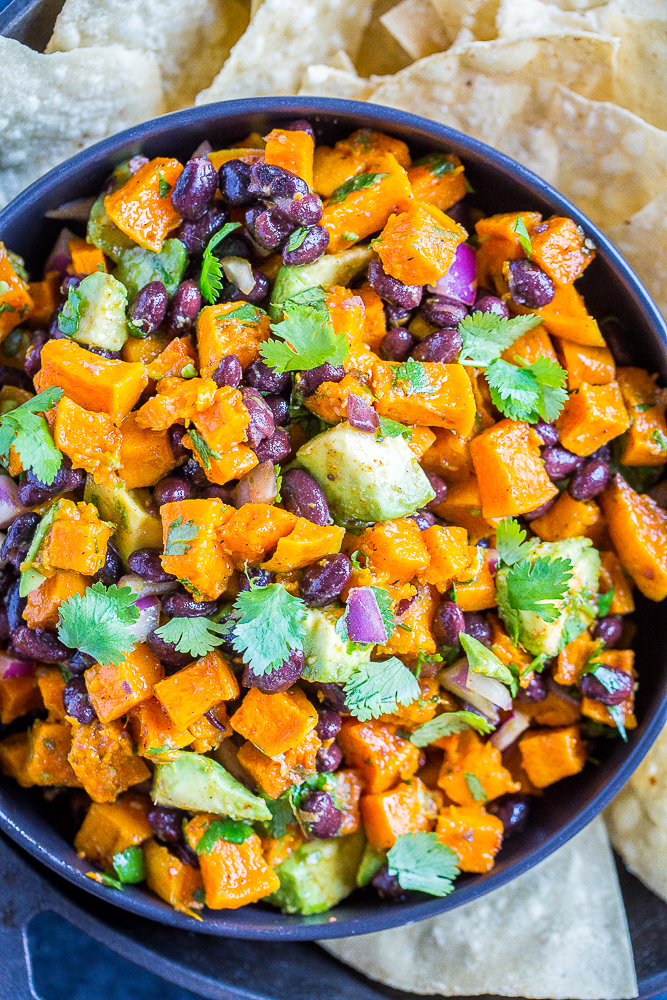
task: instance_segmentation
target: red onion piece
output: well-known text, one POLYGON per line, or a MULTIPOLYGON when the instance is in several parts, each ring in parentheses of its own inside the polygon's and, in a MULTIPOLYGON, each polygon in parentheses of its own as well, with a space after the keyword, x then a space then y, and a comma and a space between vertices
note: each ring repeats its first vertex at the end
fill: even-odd
POLYGON ((87 223, 89 218, 90 212, 97 198, 95 195, 65 203, 57 208, 46 212, 45 217, 50 219, 76 221, 83 223, 87 223))
POLYGON ((378 415, 372 406, 360 397, 353 394, 349 394, 347 402, 347 415, 350 426, 357 430, 368 433, 374 433, 380 426, 378 415))
POLYGON ((237 509, 248 503, 257 503, 272 504, 275 500, 278 492, 275 466, 272 462, 268 461, 259 464, 243 476, 239 481, 234 492, 234 503, 237 509))
POLYGON ((504 750, 514 743, 518 738, 530 725, 531 718, 516 710, 505 720, 498 730, 491 735, 490 741, 493 746, 500 751, 504 750))
POLYGON ((507 688, 499 681, 483 674, 470 671, 467 684, 468 690, 473 692, 485 698, 493 704, 506 711, 510 710, 512 706, 512 698, 507 688))
POLYGON ((468 243, 462 243, 458 247, 448 271, 433 284, 428 286, 428 290, 438 295, 453 299, 466 305, 471 305, 475 302, 477 285, 477 263, 475 251, 468 243))
POLYGON ((486 558, 490 574, 494 577, 498 568, 499 558, 499 553, 497 549, 486 549, 486 558))
POLYGON ((375 595, 371 587, 351 588, 347 599, 346 616, 348 636, 351 641, 367 644, 386 643, 388 639, 387 632, 383 622, 375 595))
POLYGON ((117 584, 118 588, 128 587, 135 592, 138 598, 144 598, 153 595, 163 595, 178 586, 178 582, 174 577, 173 581, 166 581, 158 583, 151 583, 146 581, 141 577, 136 574, 129 573, 122 577, 117 584))
POLYGON ((556 682, 550 674, 546 678, 546 682, 548 690, 560 699, 569 704, 576 707, 579 707, 580 703, 576 698, 574 698, 565 691, 563 687, 556 682))
POLYGON ((17 484, 8 476, 0 475, 0 529, 4 529, 10 526, 13 522, 20 514, 24 513, 27 509, 18 502, 17 495, 17 484))
POLYGON ((495 705, 485 697, 468 687, 468 681, 469 673, 466 661, 460 660, 448 668, 439 672, 438 679, 444 688, 471 705, 495 725, 499 720, 499 714, 495 705))
POLYGON ((133 631, 137 642, 143 642, 150 633, 158 627, 160 619, 160 599, 156 596, 142 596, 138 597, 135 603, 140 612, 138 620, 133 625, 133 631))
POLYGON ((11 678, 30 675, 34 673, 36 663, 31 660, 19 660, 5 653, 0 653, 0 679, 11 678))
POLYGON ((45 276, 49 271, 57 271, 62 279, 67 275, 67 268, 72 262, 69 246, 70 241, 77 239, 76 235, 67 228, 63 228, 60 233, 52 250, 44 266, 44 272, 45 276))

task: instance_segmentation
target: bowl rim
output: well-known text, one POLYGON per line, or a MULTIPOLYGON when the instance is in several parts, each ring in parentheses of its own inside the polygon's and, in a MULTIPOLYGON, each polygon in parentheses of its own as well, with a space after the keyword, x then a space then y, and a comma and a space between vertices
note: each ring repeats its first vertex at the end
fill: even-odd
MULTIPOLYGON (((0 828, 35 858, 86 892, 138 915, 182 929, 219 936, 261 940, 304 941, 365 934, 427 919, 476 899, 508 883, 548 857, 592 821, 613 798, 643 759, 667 720, 667 697, 665 693, 642 732, 638 734, 615 772, 583 808, 556 832, 505 868, 459 885, 449 897, 423 897, 394 906, 379 905, 376 913, 338 920, 335 908, 313 918, 279 914, 284 920, 256 926, 233 921, 234 910, 208 911, 203 924, 171 908, 167 903, 132 886, 110 897, 109 890, 87 877, 81 870, 37 841, 0 805, 0 828)), ((411 131, 415 139, 436 140, 441 144, 454 143, 464 157, 469 152, 488 169, 510 171, 537 196, 585 227, 616 274, 624 283, 658 341, 667 346, 667 323, 636 274, 603 232, 554 187, 507 155, 455 129, 411 113, 372 103, 329 98, 289 97, 265 97, 211 103, 167 114, 124 130, 90 146, 51 169, 0 210, 0 236, 5 224, 12 224, 47 196, 54 184, 77 173, 80 168, 102 164, 115 151, 132 144, 138 151, 142 142, 172 131, 182 125, 204 125, 236 115, 305 118, 316 115, 364 118, 371 127, 411 131)))

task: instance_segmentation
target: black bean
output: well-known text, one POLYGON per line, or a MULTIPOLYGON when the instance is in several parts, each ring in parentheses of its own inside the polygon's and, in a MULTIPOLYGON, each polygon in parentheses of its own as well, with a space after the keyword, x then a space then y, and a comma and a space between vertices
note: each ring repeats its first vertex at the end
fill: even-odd
POLYGON ((397 875, 389 875, 387 863, 384 863, 372 879, 370 884, 376 889, 380 898, 390 900, 394 902, 400 902, 406 898, 406 892, 400 885, 397 875))
POLYGON ((325 556, 304 570, 300 578, 299 587, 300 597, 311 607, 323 607, 329 605, 339 598, 349 581, 352 573, 352 564, 344 552, 325 556))
POLYGON ((238 357, 234 354, 224 355, 210 376, 219 387, 225 386, 235 388, 237 388, 241 380, 243 373, 242 367, 238 357))
POLYGON ((438 475, 431 472, 426 472, 426 475, 435 494, 435 498, 426 505, 424 509, 428 511, 443 503, 447 495, 447 483, 438 475))
POLYGON ((11 634, 24 625, 23 612, 27 604, 27 598, 19 597, 19 580, 12 584, 8 591, 5 604, 7 610, 9 630, 11 634))
POLYGON ((183 475, 196 487, 205 487, 209 482, 203 468, 194 457, 189 457, 180 468, 183 475))
POLYGON ((404 327, 399 326, 389 330, 379 343, 378 353, 381 358, 386 360, 402 362, 407 360, 417 343, 416 338, 404 327))
POLYGON ((255 448, 264 439, 272 436, 275 431, 272 411, 256 388, 243 387, 241 391, 244 405, 250 416, 250 421, 246 429, 246 437, 250 447, 255 448))
POLYGON ((412 351, 411 356, 415 360, 423 362, 436 362, 448 364, 455 362, 462 348, 462 336, 457 329, 442 329, 434 332, 423 339, 412 351))
POLYGON ((336 808, 330 793, 323 790, 318 790, 310 793, 301 804, 299 811, 301 821, 308 831, 310 836, 320 839, 328 839, 335 836, 338 831, 343 820, 343 812, 336 808))
POLYGON ((575 455, 560 445, 546 446, 542 451, 542 457, 547 474, 552 481, 557 481, 570 475, 582 464, 583 459, 575 455))
POLYGON ((299 390, 305 398, 313 394, 322 383, 327 382, 340 382, 345 376, 346 372, 342 365, 333 365, 326 361, 325 363, 312 369, 306 370, 301 373, 298 383, 299 390))
POLYGON ((611 470, 606 460, 591 458, 578 469, 572 478, 569 485, 569 492, 574 499, 580 501, 588 501, 599 495, 607 486, 611 477, 611 470))
POLYGON ((239 573, 239 592, 250 590, 250 581, 257 587, 266 587, 275 581, 272 573, 260 567, 249 567, 239 573))
POLYGON ((272 207, 263 209, 251 208, 246 213, 245 218, 246 228, 261 247, 267 250, 272 250, 280 246, 288 237, 295 227, 293 223, 272 207))
POLYGON ((8 563, 0 569, 0 602, 5 603, 8 599, 9 590, 16 581, 16 571, 14 567, 11 563, 8 563))
POLYGON ((218 180, 218 173, 208 157, 197 157, 188 161, 173 186, 171 193, 171 200, 175 211, 185 219, 192 220, 198 219, 206 210, 216 191, 218 180))
MULTIPOLYGON (((272 200, 277 210, 294 225, 311 229, 318 226, 323 214, 323 206, 321 200, 317 194, 310 192, 306 194, 297 194, 292 198, 276 196, 272 200)), ((320 233, 318 237, 318 246, 323 238, 324 233, 320 233)))
POLYGON ((196 869, 200 868, 198 855, 187 843, 182 841, 175 843, 169 843, 168 850, 184 864, 196 869))
POLYGON ((191 453, 182 445, 182 439, 186 432, 185 426, 178 424, 172 424, 168 431, 169 440, 174 458, 178 461, 188 457, 191 453))
POLYGON ((244 381, 259 392, 270 394, 285 393, 290 390, 292 382, 291 374, 287 372, 281 374, 260 359, 255 359, 244 371, 244 381))
POLYGON ((318 703, 325 707, 331 708, 342 713, 349 713, 349 708, 346 703, 344 689, 339 685, 334 683, 322 682, 315 682, 305 685, 308 691, 314 694, 318 703))
POLYGON ((177 668, 181 668, 187 666, 192 660, 190 653, 184 653, 177 650, 175 644, 167 641, 162 638, 153 631, 147 636, 145 641, 148 647, 155 656, 164 664, 177 668))
POLYGON ((415 511, 417 512, 409 517, 418 525, 419 529, 423 531, 437 523, 436 516, 426 509, 415 511))
POLYGON ((66 660, 71 652, 59 640, 55 632, 39 628, 34 629, 23 625, 11 631, 12 642, 15 648, 27 656, 45 663, 56 663, 66 660))
POLYGON ((266 395, 264 399, 271 410, 276 427, 288 424, 290 419, 289 412, 289 402, 285 397, 278 395, 266 395))
POLYGON ((318 711, 318 723, 315 731, 320 740, 325 741, 334 739, 340 731, 342 726, 342 715, 338 712, 327 708, 323 708, 318 711))
POLYGON ((464 612, 465 629, 465 633, 472 636, 487 647, 491 647, 491 629, 483 614, 479 612, 471 611, 473 612, 464 612))
POLYGON ((171 474, 164 477, 157 482, 153 488, 153 496, 155 503, 159 506, 173 502, 179 502, 191 498, 193 494, 192 484, 185 478, 176 474, 171 474))
POLYGON ((278 429, 269 437, 260 442, 254 449, 256 455, 260 463, 269 461, 276 464, 284 460, 289 455, 292 450, 292 445, 290 435, 284 430, 278 429))
POLYGON ((617 668, 602 664, 605 669, 614 675, 614 690, 610 691, 591 673, 584 674, 579 680, 579 687, 583 695, 588 698, 599 701, 603 704, 609 706, 618 705, 631 695, 634 689, 634 680, 631 674, 617 668))
POLYGON ((148 547, 136 550, 129 555, 127 562, 129 570, 147 582, 154 583, 167 582, 173 580, 173 576, 165 572, 160 559, 161 553, 160 549, 148 547))
POLYGON ((329 232, 325 227, 314 225, 307 230, 305 235, 299 246, 291 250, 285 247, 282 252, 283 263, 288 266, 301 266, 313 263, 324 254, 329 244, 330 238, 329 232))
POLYGON ((80 346, 89 352, 109 360, 122 360, 122 351, 111 351, 104 348, 92 345, 82 344, 80 346))
POLYGON ((147 820, 154 834, 161 840, 167 843, 177 843, 183 840, 183 821, 186 815, 182 809, 157 805, 152 805, 147 814, 147 820))
POLYGON ((0 364, 0 386, 13 386, 32 393, 34 392, 34 386, 31 380, 23 370, 0 364))
POLYGON ((206 617, 214 614, 217 609, 217 603, 213 601, 198 601, 184 588, 180 587, 162 597, 162 612, 169 617, 206 617))
POLYGON ((556 496, 547 501, 539 507, 530 512, 526 512, 522 515, 528 523, 546 514, 555 504, 559 496, 556 496))
POLYGON ((611 448, 609 444, 604 444, 588 457, 588 460, 600 460, 609 463, 611 460, 611 448))
POLYGON ((128 321, 145 337, 153 333, 161 324, 166 314, 168 299, 166 287, 161 281, 152 281, 144 286, 135 297, 128 307, 128 321))
POLYGON ((223 163, 219 169, 218 186, 224 202, 235 207, 244 207, 253 203, 256 199, 254 194, 249 192, 249 186, 251 182, 251 175, 250 166, 237 159, 233 159, 223 163))
POLYGON ((282 502, 288 511, 300 517, 304 517, 318 525, 323 526, 332 523, 327 501, 324 492, 314 478, 303 469, 289 469, 283 476, 281 487, 282 502))
POLYGON ((285 130, 296 131, 303 131, 310 135, 314 142, 315 140, 315 135, 312 125, 305 119, 296 119, 281 127, 285 130))
POLYGON ((522 702, 539 702, 546 699, 548 692, 545 680, 542 674, 534 674, 526 688, 519 687, 516 696, 516 700, 522 702))
POLYGON ((322 747, 317 751, 316 760, 316 770, 320 773, 329 773, 335 771, 342 764, 343 755, 338 743, 334 741, 327 747, 322 747))
POLYGON ((379 260, 372 260, 368 269, 368 282, 377 294, 386 301, 406 310, 410 310, 419 306, 422 299, 423 289, 421 285, 407 285, 386 273, 382 264, 379 260))
POLYGON ((599 619, 596 623, 593 629, 593 637, 597 639, 601 639, 605 648, 612 648, 617 645, 621 637, 623 628, 623 616, 618 614, 612 614, 599 619))
POLYGON ((75 675, 83 675, 87 669, 94 665, 95 661, 93 657, 79 650, 78 650, 69 657, 67 661, 69 668, 75 675))
POLYGON ((24 561, 36 530, 41 518, 37 513, 27 512, 18 516, 9 527, 4 541, 0 550, 0 559, 10 562, 16 570, 20 570, 20 565, 24 561))
POLYGON ((42 348, 49 338, 46 330, 38 329, 31 334, 31 339, 24 363, 24 371, 31 379, 36 375, 41 368, 41 352, 42 348))
POLYGON ((173 336, 182 336, 191 331, 194 327, 201 308, 201 292, 196 281, 188 279, 180 283, 174 294, 167 315, 167 330, 173 336))
POLYGON ((385 302, 384 307, 384 311, 386 319, 386 324, 389 329, 399 326, 406 325, 409 321, 411 317, 411 311, 390 302, 385 302))
POLYGON ((104 564, 100 570, 95 573, 93 578, 94 582, 99 582, 108 587, 117 583, 121 576, 123 571, 123 565, 121 557, 118 551, 112 542, 108 540, 107 545, 105 560, 104 564))
POLYGON ((456 329, 469 313, 467 307, 461 303, 443 296, 429 296, 421 306, 420 312, 425 321, 434 326, 444 329, 456 329))
POLYGON ((17 496, 19 503, 26 507, 33 507, 43 504, 49 499, 60 494, 73 491, 85 481, 85 475, 82 469, 73 470, 71 459, 64 453, 61 457, 61 464, 52 483, 47 484, 38 478, 32 470, 28 470, 18 487, 17 496))
POLYGON ((192 256, 197 257, 202 255, 211 237, 223 227, 228 220, 228 212, 219 205, 213 205, 194 221, 184 220, 178 228, 172 235, 180 240, 192 256))
POLYGON ((522 794, 506 794, 487 804, 487 811, 498 817, 502 821, 504 829, 503 834, 503 840, 509 839, 523 832, 526 827, 530 810, 529 796, 522 794))
POLYGON ((540 308, 548 304, 554 299, 555 287, 553 280, 534 262, 523 258, 519 258, 508 262, 509 275, 508 284, 510 295, 516 303, 530 309, 540 308))
POLYGON ((433 620, 432 631, 437 643, 448 647, 456 647, 459 643, 459 634, 466 631, 466 625, 463 610, 454 602, 442 599, 436 610, 433 620))
POLYGON ((502 318, 509 318, 509 310, 506 304, 499 298, 493 295, 484 295, 476 301, 471 310, 473 312, 481 312, 483 313, 490 312, 502 318))
POLYGON ((249 192, 255 196, 273 201, 278 198, 283 199, 291 199, 298 194, 305 196, 310 193, 308 186, 303 179, 279 166, 267 164, 262 160, 253 164, 250 168, 250 183, 248 187, 249 192))
POLYGON ((252 289, 248 292, 243 292, 238 288, 231 294, 231 301, 244 301, 255 305, 259 305, 264 301, 270 290, 270 284, 269 280, 263 272, 258 269, 253 267, 251 270, 255 283, 252 289))
POLYGON ((286 691, 299 679, 304 668, 304 653, 299 650, 294 650, 284 662, 277 668, 272 670, 268 673, 261 675, 256 674, 249 665, 245 667, 242 679, 242 683, 246 688, 255 687, 265 694, 272 694, 286 691))
POLYGON ((199 490, 199 498, 204 499, 220 499, 226 504, 230 506, 234 506, 234 497, 235 483, 230 483, 223 485, 209 483, 199 490))
POLYGON ((65 714, 75 719, 80 723, 85 725, 93 722, 98 717, 90 701, 83 676, 75 676, 65 683, 62 694, 62 701, 65 714))
POLYGON ((347 417, 350 424, 353 428, 364 433, 374 433, 380 428, 380 422, 378 414, 373 407, 360 396, 350 392, 347 399, 347 417))
POLYGON ((548 423, 540 419, 533 427, 533 428, 542 440, 545 446, 550 446, 557 445, 559 440, 559 432, 557 428, 554 424, 548 423))

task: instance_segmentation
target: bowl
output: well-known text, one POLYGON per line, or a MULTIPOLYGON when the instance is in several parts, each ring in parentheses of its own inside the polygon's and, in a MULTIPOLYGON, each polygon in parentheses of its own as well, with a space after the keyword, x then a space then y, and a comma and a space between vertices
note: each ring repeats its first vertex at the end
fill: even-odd
MULTIPOLYGON (((464 161, 476 204, 489 213, 522 209, 571 216, 599 246, 599 253, 578 284, 593 315, 600 319, 614 314, 632 331, 634 362, 657 372, 667 382, 667 328, 655 304, 625 261, 604 236, 577 208, 541 179, 506 156, 461 133, 419 117, 388 108, 358 102, 287 97, 224 102, 170 114, 118 134, 91 147, 47 173, 0 212, 0 240, 25 258, 29 273, 38 274, 63 223, 45 219, 45 212, 66 202, 97 193, 116 163, 136 154, 177 156, 184 162, 204 138, 216 148, 232 145, 253 130, 264 133, 295 118, 309 118, 319 141, 331 144, 358 128, 366 127, 389 132, 408 143, 415 157, 434 149, 457 154, 464 161)), ((451 895, 437 899, 413 892, 403 904, 382 903, 370 890, 358 892, 329 912, 310 916, 284 915, 260 903, 236 910, 206 911, 201 923, 176 911, 141 887, 126 887, 122 893, 101 886, 84 875, 90 866, 78 856, 56 823, 39 789, 24 790, 8 780, 0 783, 0 827, 30 854, 79 887, 140 916, 187 930, 238 938, 276 940, 308 940, 367 933, 427 918, 458 906, 506 884, 551 854, 592 820, 630 777, 663 725, 667 712, 667 645, 662 638, 663 608, 639 596, 635 618, 638 627, 635 647, 641 683, 637 699, 638 728, 630 733, 628 745, 611 739, 601 752, 600 765, 590 765, 579 775, 560 781, 535 801, 527 830, 504 846, 491 873, 460 876, 451 895)))

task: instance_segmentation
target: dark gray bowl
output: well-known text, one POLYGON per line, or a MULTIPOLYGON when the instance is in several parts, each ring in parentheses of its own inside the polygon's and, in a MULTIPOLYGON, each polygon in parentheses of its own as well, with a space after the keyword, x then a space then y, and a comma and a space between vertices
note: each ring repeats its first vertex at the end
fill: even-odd
MULTIPOLYGON (((273 98, 221 103, 175 113, 118 134, 82 152, 36 182, 0 213, 0 240, 26 258, 28 269, 37 275, 62 224, 44 219, 44 212, 73 199, 96 193, 117 162, 141 152, 150 156, 173 155, 184 161, 205 137, 217 148, 231 145, 252 131, 265 132, 292 119, 306 117, 313 123, 319 140, 331 144, 361 126, 387 131, 408 142, 414 155, 438 149, 460 155, 475 192, 474 201, 488 212, 529 209, 572 216, 598 244, 600 253, 579 283, 589 309, 599 320, 611 314, 621 318, 630 332, 634 361, 667 379, 667 329, 659 311, 633 272, 599 230, 568 201, 529 171, 480 142, 422 118, 378 106, 346 101, 290 98, 273 98)), ((360 934, 421 920, 474 899, 506 883, 540 862, 590 822, 622 787, 648 750, 667 716, 667 647, 662 637, 663 607, 640 598, 635 618, 638 626, 635 646, 641 683, 637 700, 638 728, 630 733, 628 745, 612 740, 598 752, 602 759, 599 766, 589 765, 582 774, 560 782, 535 802, 527 831, 503 848, 490 874, 460 877, 453 893, 441 900, 416 893, 399 905, 382 904, 371 891, 361 891, 328 913, 307 917, 283 915, 260 904, 231 911, 207 911, 202 924, 182 915, 145 890, 130 887, 121 893, 100 886, 83 875, 88 868, 57 828, 39 790, 24 790, 6 779, 0 786, 0 827, 38 859, 81 888, 141 916, 176 927, 230 937, 279 940, 304 940, 360 934)))

